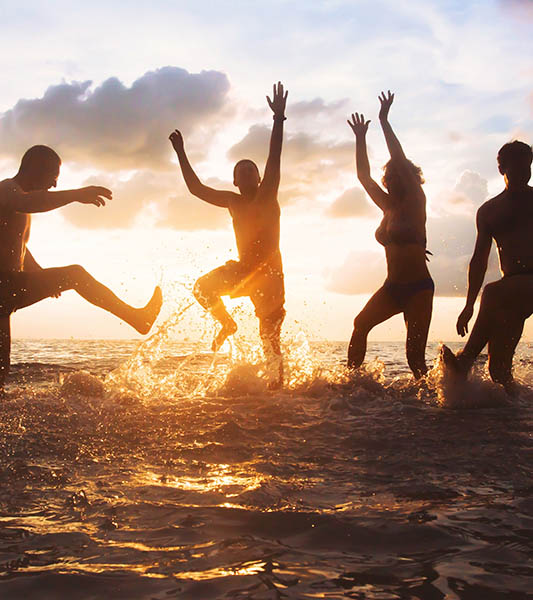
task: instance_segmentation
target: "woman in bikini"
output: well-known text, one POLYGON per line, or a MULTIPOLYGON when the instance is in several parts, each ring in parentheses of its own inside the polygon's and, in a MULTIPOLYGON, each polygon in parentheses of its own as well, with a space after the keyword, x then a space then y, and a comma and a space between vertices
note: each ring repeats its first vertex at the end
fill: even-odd
POLYGON ((371 177, 366 142, 366 134, 370 121, 366 121, 363 114, 355 113, 348 122, 356 137, 356 165, 358 179, 375 204, 383 211, 383 219, 375 235, 377 241, 385 247, 387 267, 387 277, 382 287, 374 294, 354 320, 354 328, 348 351, 348 366, 354 369, 360 367, 364 360, 368 335, 372 328, 399 313, 403 313, 407 329, 406 352, 408 363, 415 377, 420 378, 426 374, 425 350, 431 318, 434 290, 434 284, 427 267, 426 232, 426 198, 421 186, 424 182, 421 169, 408 160, 388 120, 388 113, 395 96, 389 92, 386 96, 383 92, 379 98, 381 105, 379 117, 391 158, 385 166, 382 181, 386 191, 371 177))

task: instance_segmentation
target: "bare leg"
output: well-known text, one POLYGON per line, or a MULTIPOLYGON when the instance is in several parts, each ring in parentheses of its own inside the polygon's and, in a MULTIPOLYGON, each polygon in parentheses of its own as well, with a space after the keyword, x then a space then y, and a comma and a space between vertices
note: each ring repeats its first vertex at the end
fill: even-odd
POLYGON ((231 292, 230 284, 223 278, 227 270, 223 267, 210 272, 196 281, 193 291, 195 297, 200 304, 213 315, 213 317, 223 326, 211 344, 213 352, 218 351, 228 337, 237 331, 237 325, 226 309, 222 301, 220 296, 231 292))
POLYGON ((515 350, 523 332, 524 320, 509 312, 498 319, 500 325, 495 328, 488 345, 489 359, 489 370, 492 380, 503 385, 506 389, 510 390, 513 386, 512 363, 515 350))
POLYGON ((374 326, 401 312, 397 304, 390 296, 386 290, 382 287, 373 295, 359 314, 354 321, 354 328, 350 342, 348 352, 348 367, 356 369, 362 365, 366 352, 368 334, 374 326))
POLYGON ((11 343, 10 326, 10 316, 1 316, 0 319, 0 393, 2 393, 9 372, 10 362, 10 347, 11 343))
POLYGON ((272 389, 276 389, 282 387, 284 374, 283 361, 280 342, 281 328, 285 315, 285 310, 281 308, 267 317, 260 319, 260 335, 262 342, 264 354, 268 366, 275 374, 275 376, 268 386, 272 389))
POLYGON ((501 298, 499 282, 486 285, 483 291, 481 299, 479 312, 469 337, 464 347, 457 355, 457 362, 461 372, 468 373, 476 359, 490 339, 495 323, 495 317, 501 306, 501 298))
POLYGON ((462 351, 455 356, 447 347, 443 347, 442 353, 444 361, 451 369, 463 377, 466 377, 475 360, 488 342, 489 346, 489 352, 496 353, 492 360, 495 376, 503 381, 509 378, 512 356, 520 335, 523 323, 533 310, 533 276, 527 274, 505 278, 485 286, 482 296, 479 312, 470 336, 462 351), (518 325, 519 320, 522 325, 518 325))
POLYGON ((425 352, 431 319, 433 302, 433 290, 426 290, 416 293, 408 302, 404 314, 407 330, 406 351, 408 363, 414 375, 417 379, 423 376, 427 373, 427 367, 425 359, 425 352))
POLYGON ((78 265, 72 265, 65 267, 45 269, 27 274, 26 288, 17 299, 17 308, 22 308, 33 304, 62 291, 73 289, 88 302, 113 314, 136 329, 140 334, 147 334, 160 311, 162 303, 162 296, 160 288, 156 287, 151 299, 144 308, 134 308, 122 301, 110 290, 91 276, 84 268, 78 265))

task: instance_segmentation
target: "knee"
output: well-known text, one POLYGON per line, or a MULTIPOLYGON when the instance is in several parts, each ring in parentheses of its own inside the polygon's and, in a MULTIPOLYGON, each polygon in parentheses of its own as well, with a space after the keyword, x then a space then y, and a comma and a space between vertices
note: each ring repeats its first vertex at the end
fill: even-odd
POLYGON ((491 306, 495 304, 499 295, 499 287, 497 282, 493 282, 486 285, 483 290, 481 298, 481 302, 485 305, 491 305, 491 306))
POLYGON ((87 271, 80 265, 71 265, 66 267, 69 276, 72 280, 76 282, 85 280, 88 275, 87 271))
POLYGON ((197 301, 198 301, 202 304, 206 302, 209 297, 207 290, 206 282, 204 277, 200 277, 195 283, 193 287, 193 294, 197 301))

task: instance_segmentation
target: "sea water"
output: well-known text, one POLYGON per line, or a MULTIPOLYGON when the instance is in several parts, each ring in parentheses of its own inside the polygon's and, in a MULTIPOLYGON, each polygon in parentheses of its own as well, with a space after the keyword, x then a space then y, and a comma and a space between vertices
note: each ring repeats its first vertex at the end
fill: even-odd
POLYGON ((206 343, 172 342, 169 325, 143 341, 15 340, 11 383, 0 410, 0 598, 73 599, 274 599, 349 598, 390 599, 464 599, 528 598, 533 586, 533 493, 531 443, 533 429, 531 347, 520 345, 515 370, 523 385, 519 394, 511 399, 487 379, 483 358, 469 385, 459 390, 447 383, 437 360, 438 344, 430 344, 427 357, 434 368, 420 384, 410 377, 401 343, 369 343, 367 368, 355 376, 344 370, 346 343, 310 343, 302 333, 284 341, 286 384, 282 390, 269 391, 258 343, 237 338, 215 357, 206 343))

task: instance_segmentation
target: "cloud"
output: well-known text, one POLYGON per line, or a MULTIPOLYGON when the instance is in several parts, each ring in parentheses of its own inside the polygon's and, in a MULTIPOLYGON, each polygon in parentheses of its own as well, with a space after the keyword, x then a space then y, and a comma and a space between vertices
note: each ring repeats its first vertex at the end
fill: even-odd
POLYGON ((321 98, 317 97, 310 101, 300 101, 289 105, 288 111, 291 119, 314 119, 322 117, 328 118, 333 117, 337 117, 338 113, 344 114, 348 111, 349 103, 348 99, 342 99, 328 103, 321 98))
POLYGON ((344 191, 325 211, 326 215, 333 218, 354 218, 376 217, 377 211, 367 198, 365 192, 360 188, 355 187, 344 191))
POLYGON ((43 143, 52 146, 67 160, 96 166, 106 170, 118 169, 167 168, 171 154, 168 139, 169 132, 176 127, 182 128, 184 134, 197 133, 212 136, 212 128, 225 109, 230 84, 225 74, 215 71, 204 71, 194 74, 180 68, 168 66, 144 74, 127 87, 115 76, 93 89, 90 81, 66 83, 50 86, 41 98, 20 100, 0 117, 0 155, 12 157, 15 152, 18 158, 31 144, 43 143))
POLYGON ((455 187, 455 191, 462 194, 473 203, 477 207, 481 205, 487 198, 488 194, 488 181, 478 173, 470 170, 465 170, 461 175, 455 187))
POLYGON ((503 10, 508 11, 512 15, 517 18, 521 20, 525 19, 528 20, 533 20, 533 2, 530 0, 500 0, 499 3, 503 10))
MULTIPOLYGON (((306 132, 295 132, 285 132, 282 159, 282 166, 280 196, 280 202, 286 204, 301 199, 307 200, 329 192, 339 185, 339 175, 354 170, 353 154, 354 150, 353 142, 339 142, 324 140, 317 136, 306 132)), ((271 130, 268 126, 255 124, 251 126, 247 134, 227 152, 228 158, 235 161, 245 158, 253 159, 262 170, 267 159, 271 130)))
POLYGON ((382 285, 386 277, 386 266, 384 252, 367 251, 349 252, 344 262, 339 267, 331 269, 325 272, 326 284, 326 289, 340 294, 351 295, 368 293, 372 294, 382 285))
MULTIPOLYGON (((208 230, 223 229, 229 227, 231 223, 231 218, 227 209, 210 205, 198 198, 191 195, 183 185, 181 191, 177 194, 172 195, 161 207, 160 214, 157 225, 185 231, 198 230, 208 230)), ((232 189, 228 183, 215 179, 208 179, 205 184, 216 189, 232 189)))
MULTIPOLYGON (((136 223, 149 220, 160 226, 182 231, 201 230, 210 230, 226 228, 230 225, 231 220, 226 210, 211 206, 190 194, 177 173, 159 173, 144 170, 136 172, 129 180, 122 181, 110 175, 92 177, 83 183, 87 185, 105 185, 113 190, 113 199, 107 203, 105 208, 97 209, 91 206, 72 204, 61 210, 62 214, 67 221, 77 227, 88 229, 125 229, 136 223)), ((218 180, 208 180, 206 184, 221 188, 228 188, 227 184, 218 180)))

